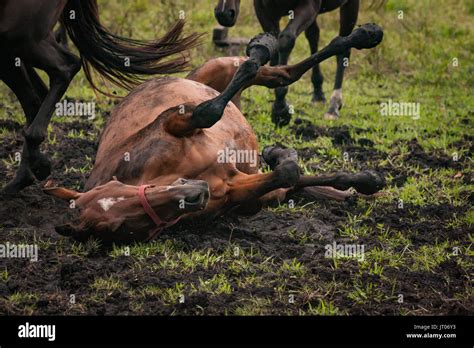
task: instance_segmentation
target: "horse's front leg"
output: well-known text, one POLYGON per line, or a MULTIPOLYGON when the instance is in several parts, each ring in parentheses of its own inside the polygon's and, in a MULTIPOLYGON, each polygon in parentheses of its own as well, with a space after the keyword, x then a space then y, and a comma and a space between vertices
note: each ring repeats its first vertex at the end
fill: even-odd
MULTIPOLYGON (((317 13, 319 12, 321 1, 314 1, 306 0, 300 2, 297 8, 289 14, 291 18, 287 26, 279 35, 279 65, 287 65, 289 57, 295 45, 296 39, 301 33, 307 29, 314 23, 317 13)), ((288 92, 288 87, 278 87, 275 91, 275 101, 272 108, 272 121, 277 126, 285 126, 290 122, 291 116, 291 112, 290 107, 286 101, 286 96, 288 92)))

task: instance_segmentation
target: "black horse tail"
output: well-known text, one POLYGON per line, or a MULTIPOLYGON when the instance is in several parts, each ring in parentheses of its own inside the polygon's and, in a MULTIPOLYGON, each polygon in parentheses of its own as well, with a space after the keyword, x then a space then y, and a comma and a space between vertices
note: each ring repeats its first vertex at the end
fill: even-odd
POLYGON ((187 68, 188 62, 185 52, 199 44, 201 35, 193 34, 182 38, 185 21, 179 20, 164 37, 156 41, 144 41, 121 37, 106 30, 100 23, 97 4, 97 0, 69 0, 62 14, 62 20, 71 39, 79 50, 81 57, 81 61, 86 77, 94 89, 102 93, 107 94, 96 87, 92 77, 92 69, 116 85, 129 90, 138 84, 144 81, 143 75, 166 74, 181 72, 187 68), (163 60, 168 57, 177 54, 181 55, 178 58, 163 60))

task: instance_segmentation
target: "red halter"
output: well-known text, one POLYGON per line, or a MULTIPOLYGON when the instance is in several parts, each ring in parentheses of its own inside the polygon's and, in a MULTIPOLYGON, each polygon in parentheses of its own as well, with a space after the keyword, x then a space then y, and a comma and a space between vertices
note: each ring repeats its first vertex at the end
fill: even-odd
POLYGON ((157 228, 152 232, 151 236, 146 239, 147 242, 153 239, 164 229, 173 225, 179 221, 181 217, 180 216, 174 220, 168 222, 161 219, 156 213, 148 201, 145 194, 145 190, 149 187, 153 187, 155 185, 139 185, 138 195, 142 206, 144 210, 157 226, 157 228))

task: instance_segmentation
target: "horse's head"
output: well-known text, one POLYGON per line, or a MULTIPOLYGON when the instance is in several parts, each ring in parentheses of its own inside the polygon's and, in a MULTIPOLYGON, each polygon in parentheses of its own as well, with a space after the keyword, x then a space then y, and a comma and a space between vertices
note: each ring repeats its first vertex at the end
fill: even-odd
POLYGON ((135 241, 143 241, 152 238, 159 228, 166 228, 177 222, 179 218, 188 213, 199 211, 205 208, 209 199, 209 187, 206 181, 179 179, 167 186, 141 186, 127 185, 115 180, 109 182, 84 193, 81 193, 61 187, 45 187, 43 191, 50 195, 60 198, 69 202, 71 208, 77 209, 79 213, 79 223, 75 225, 69 224, 57 226, 56 231, 62 235, 71 236, 78 240, 84 240, 91 236, 105 241, 110 240, 126 242, 135 241))
POLYGON ((227 27, 231 27, 234 26, 237 20, 240 10, 240 0, 219 0, 218 4, 215 9, 215 16, 220 25, 227 27))

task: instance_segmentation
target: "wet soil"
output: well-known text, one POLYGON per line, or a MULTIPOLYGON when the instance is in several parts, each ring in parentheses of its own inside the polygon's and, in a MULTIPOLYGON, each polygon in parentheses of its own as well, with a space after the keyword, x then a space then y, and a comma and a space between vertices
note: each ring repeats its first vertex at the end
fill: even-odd
MULTIPOLYGON (((237 274, 231 269, 196 268, 192 273, 171 272, 137 267, 134 259, 126 256, 110 258, 110 247, 103 247, 81 255, 76 252, 77 244, 55 233, 54 227, 68 219, 70 208, 43 193, 39 182, 15 197, 0 196, 0 242, 31 244, 41 239, 39 262, 17 259, 0 259, 0 271, 8 270, 8 279, 0 282, 0 314, 81 314, 104 315, 139 314, 167 315, 172 314, 230 314, 247 299, 261 297, 272 299, 272 304, 265 314, 297 314, 302 310, 317 307, 323 292, 304 296, 299 291, 306 287, 317 289, 333 282, 346 283, 359 273, 357 262, 345 262, 335 268, 332 260, 324 257, 324 247, 335 239, 344 243, 338 231, 347 224, 347 214, 356 215, 366 212, 355 199, 339 202, 316 199, 303 194, 295 197, 297 207, 314 201, 305 213, 298 209, 282 211, 265 210, 251 217, 226 216, 209 223, 194 223, 184 222, 166 231, 159 238, 180 245, 185 251, 210 249, 217 253, 225 250, 231 242, 245 250, 259 250, 258 254, 251 258, 252 263, 259 264, 270 256, 277 262, 295 259, 305 265, 307 273, 302 277, 260 271, 257 267, 237 274), (174 287, 177 282, 199 284, 199 279, 211 279, 217 272, 225 273, 234 291, 229 294, 211 295, 202 291, 187 294, 185 304, 166 305, 159 297, 146 295, 138 302, 129 289, 139 290, 149 285, 164 288, 174 287), (124 283, 124 288, 112 289, 100 296, 90 287, 96 278, 112 277, 124 283), (296 291, 295 304, 278 298, 276 289, 284 282, 288 291, 296 291), (263 281, 257 285, 238 286, 237 279, 247 275, 254 275, 263 281), (16 293, 37 295, 18 304, 10 298, 16 293), (76 304, 70 305, 70 294, 75 294, 76 304), (306 238, 304 242, 295 238, 295 234, 306 238)), ((417 314, 471 314, 474 308, 474 301, 458 298, 470 280, 455 258, 437 265, 433 271, 410 271, 403 265, 384 268, 384 278, 363 271, 362 280, 370 283, 383 296, 382 300, 356 301, 347 294, 355 288, 332 289, 331 300, 334 306, 348 314, 374 315, 379 314, 399 314, 405 310, 417 314), (403 294, 403 304, 397 302, 397 294, 403 294)), ((422 208, 408 205, 401 209, 394 203, 375 207, 369 218, 360 223, 374 230, 381 224, 393 233, 400 233, 411 242, 411 250, 445 241, 457 241, 461 244, 469 244, 467 231, 447 224, 453 217, 464 215, 468 208, 445 205, 429 205, 422 208)), ((53 178, 58 184, 79 189, 83 187, 88 174, 65 169, 86 167, 94 157, 97 145, 98 131, 82 122, 76 121, 68 124, 54 124, 53 128, 57 138, 54 144, 45 146, 45 150, 53 156, 53 178), (82 129, 91 134, 90 139, 72 138, 66 137, 69 131, 82 129)), ((376 150, 369 139, 354 141, 346 127, 324 129, 302 121, 293 126, 295 133, 311 140, 323 135, 330 137, 335 145, 350 153, 362 167, 375 165, 379 170, 392 173, 394 177, 392 184, 402 187, 408 175, 378 163, 388 156, 376 150)), ((415 139, 408 144, 410 150, 405 161, 432 169, 444 167, 462 168, 463 162, 452 162, 449 158, 425 152, 415 139)), ((16 132, 17 136, 6 136, 0 140, 0 158, 4 159, 21 148, 21 126, 13 122, 1 121, 0 126, 16 132)), ((365 245, 366 250, 380 246, 379 238, 370 233, 356 242, 365 245)), ((4 181, 13 176, 13 168, 0 161, 0 173, 4 181)), ((146 264, 156 264, 164 259, 163 254, 146 258, 146 264)), ((309 149, 299 154, 303 157, 317 155, 309 149)))

